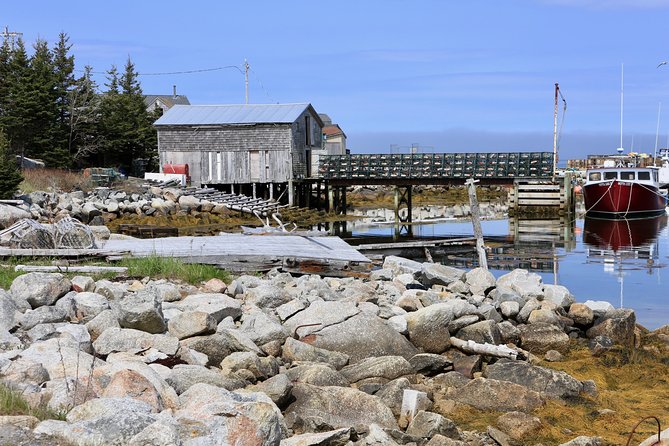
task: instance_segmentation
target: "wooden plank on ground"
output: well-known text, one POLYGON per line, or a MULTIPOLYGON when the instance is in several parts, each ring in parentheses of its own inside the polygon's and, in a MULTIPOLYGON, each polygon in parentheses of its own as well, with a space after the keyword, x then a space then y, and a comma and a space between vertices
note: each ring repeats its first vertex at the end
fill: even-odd
POLYGON ((95 273, 106 273, 110 272, 119 273, 127 273, 128 267, 96 266, 63 266, 41 265, 15 265, 15 271, 34 272, 49 272, 72 273, 84 273, 88 274, 95 273))
POLYGON ((413 241, 403 242, 374 243, 355 246, 355 248, 361 251, 368 250, 403 248, 417 248, 434 246, 455 245, 474 243, 475 239, 471 236, 466 238, 455 238, 451 239, 429 240, 413 241))

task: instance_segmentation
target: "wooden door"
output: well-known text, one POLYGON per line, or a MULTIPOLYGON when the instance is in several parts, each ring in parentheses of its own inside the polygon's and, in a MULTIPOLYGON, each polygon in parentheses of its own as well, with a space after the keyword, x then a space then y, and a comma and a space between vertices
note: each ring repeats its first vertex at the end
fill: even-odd
POLYGON ((260 182, 261 162, 260 151, 256 150, 251 150, 249 153, 250 180, 252 182, 260 182))

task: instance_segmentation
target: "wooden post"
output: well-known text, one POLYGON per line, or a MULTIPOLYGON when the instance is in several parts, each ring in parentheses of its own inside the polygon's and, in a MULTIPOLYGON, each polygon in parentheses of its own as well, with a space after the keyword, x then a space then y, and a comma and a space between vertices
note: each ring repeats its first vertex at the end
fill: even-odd
POLYGON ((464 183, 468 186, 469 199, 470 203, 472 224, 473 224, 474 235, 476 239, 476 247, 479 259, 479 264, 481 268, 488 269, 487 260, 483 237, 482 230, 480 223, 480 214, 479 207, 476 195, 476 188, 475 184, 479 181, 471 178, 464 183))
POLYGON ((293 180, 289 178, 287 188, 288 186, 288 204, 291 206, 295 205, 294 204, 294 199, 293 180))
POLYGON ((336 213, 335 202, 335 188, 333 187, 327 191, 328 199, 328 211, 335 213, 336 213))
POLYGON ((273 196, 274 189, 274 185, 273 183, 269 183, 269 200, 272 201, 273 201, 274 197, 273 196))
POLYGON ((257 185, 254 181, 254 183, 252 183, 252 198, 257 198, 257 185))

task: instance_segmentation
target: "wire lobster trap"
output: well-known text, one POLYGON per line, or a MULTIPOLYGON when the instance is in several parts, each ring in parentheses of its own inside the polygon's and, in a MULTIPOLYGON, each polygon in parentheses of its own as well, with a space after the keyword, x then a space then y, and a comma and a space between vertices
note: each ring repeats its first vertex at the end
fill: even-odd
POLYGON ((88 226, 69 216, 65 216, 54 225, 54 235, 56 248, 83 249, 95 248, 95 238, 91 230, 88 226))

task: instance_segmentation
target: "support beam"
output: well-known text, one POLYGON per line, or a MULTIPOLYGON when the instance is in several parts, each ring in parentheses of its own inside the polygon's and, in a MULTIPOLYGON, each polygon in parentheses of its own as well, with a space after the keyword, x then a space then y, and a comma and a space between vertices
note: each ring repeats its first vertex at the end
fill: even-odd
POLYGON ((483 237, 482 230, 480 223, 480 212, 478 202, 476 195, 476 188, 475 184, 479 181, 469 178, 465 183, 468 187, 469 198, 470 202, 472 224, 473 224, 474 235, 476 239, 476 247, 479 259, 479 266, 486 270, 488 269, 487 260, 483 237))
POLYGON ((287 184, 288 190, 288 203, 290 206, 294 206, 294 193, 293 180, 289 179, 287 184))

